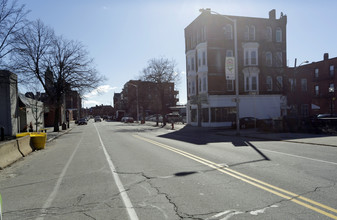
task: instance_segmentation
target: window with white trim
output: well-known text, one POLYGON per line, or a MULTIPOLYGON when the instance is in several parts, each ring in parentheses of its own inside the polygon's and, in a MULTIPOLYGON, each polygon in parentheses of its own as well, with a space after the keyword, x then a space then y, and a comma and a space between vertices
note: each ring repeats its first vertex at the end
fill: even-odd
POLYGON ((258 89, 258 76, 254 74, 253 75, 249 75, 245 76, 245 90, 246 92, 253 91, 257 91, 258 89))
POLYGON ((202 53, 202 65, 206 66, 206 53, 204 50, 202 53))
POLYGON ((207 76, 204 76, 203 79, 203 91, 206 92, 207 92, 207 76))
POLYGON ((266 81, 267 91, 272 91, 272 77, 271 76, 267 76, 266 81))
POLYGON ((195 64, 194 57, 192 57, 191 60, 191 70, 194 71, 195 69, 195 64))
POLYGON ((319 77, 319 69, 317 68, 315 68, 314 73, 314 77, 317 78, 319 77))
POLYGON ((202 89, 201 84, 202 86, 202 84, 201 80, 202 81, 200 77, 198 80, 199 84, 198 82, 198 89, 200 93, 202 89))
POLYGON ((255 41, 255 26, 253 25, 252 24, 249 28, 249 40, 251 41, 255 41))
POLYGON ((257 66, 258 64, 258 57, 257 48, 245 48, 244 51, 245 51, 244 54, 244 65, 247 66, 257 66))
POLYGON ((329 70, 330 76, 330 77, 334 77, 334 65, 330 65, 329 69, 330 71, 329 70))
POLYGON ((272 53, 270 52, 266 52, 266 66, 267 66, 271 67, 272 65, 272 53))

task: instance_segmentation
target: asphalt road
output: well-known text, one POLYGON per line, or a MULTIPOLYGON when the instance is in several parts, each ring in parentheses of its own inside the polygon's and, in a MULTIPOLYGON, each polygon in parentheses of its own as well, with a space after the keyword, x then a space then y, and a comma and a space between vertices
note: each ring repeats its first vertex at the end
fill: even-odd
POLYGON ((232 136, 222 136, 211 130, 187 127, 173 131, 146 125, 126 124, 115 122, 91 122, 87 125, 77 126, 69 132, 49 143, 46 149, 32 154, 0 172, 0 192, 3 198, 4 219, 141 219, 149 220, 154 219, 280 219, 337 219, 337 148, 275 141, 259 141, 232 136))

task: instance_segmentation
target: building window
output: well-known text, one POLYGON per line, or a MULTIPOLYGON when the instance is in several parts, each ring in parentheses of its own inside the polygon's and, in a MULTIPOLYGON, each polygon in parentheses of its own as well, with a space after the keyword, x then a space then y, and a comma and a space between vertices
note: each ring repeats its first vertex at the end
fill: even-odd
POLYGON ((195 80, 193 80, 192 85, 192 94, 194 95, 196 91, 195 90, 196 84, 195 80))
POLYGON ((280 92, 283 88, 283 77, 281 76, 277 76, 276 79, 277 83, 277 87, 280 92))
POLYGON ((233 50, 226 50, 226 57, 233 57, 233 50))
POLYGON ((202 53, 202 63, 205 67, 206 63, 206 53, 204 50, 202 53))
POLYGON ((203 91, 206 92, 207 92, 207 78, 208 77, 204 76, 203 81, 203 91))
POLYGON ((228 91, 234 91, 234 80, 226 80, 227 90, 228 91))
POLYGON ((191 94, 192 83, 190 82, 188 82, 188 95, 192 95, 191 94))
POLYGON ((247 75, 246 77, 245 75, 245 90, 246 92, 253 91, 257 91, 258 89, 258 76, 254 75, 254 76, 247 75))
POLYGON ((302 104, 301 107, 301 115, 304 117, 308 117, 309 115, 309 105, 307 104, 302 104))
POLYGON ((334 92, 335 88, 334 83, 330 83, 329 88, 329 92, 332 91, 330 92, 334 92))
POLYGON ((255 26, 251 25, 253 26, 250 26, 249 31, 249 40, 251 41, 255 41, 255 26))
POLYGON ((278 27, 276 30, 276 42, 282 42, 282 32, 281 28, 278 27))
POLYGON ((244 65, 247 66, 256 66, 258 65, 258 61, 257 50, 256 48, 245 48, 244 59, 244 65))
POLYGON ((202 60, 201 55, 202 57, 200 50, 198 53, 198 67, 200 67, 202 63, 201 58, 202 60))
POLYGON ((307 92, 307 79, 301 79, 301 88, 302 92, 307 92))
POLYGON ((282 67, 283 65, 282 52, 276 52, 276 66, 278 67, 282 67))
POLYGON ((235 116, 236 110, 234 107, 219 107, 215 108, 211 108, 211 122, 231 122, 235 120, 235 116))
POLYGON ((268 91, 272 91, 272 77, 271 76, 267 76, 266 80, 267 90, 268 91))
POLYGON ((272 65, 272 53, 270 52, 266 52, 266 66, 267 66, 271 67, 272 65))
POLYGON ((191 70, 194 71, 195 70, 195 66, 194 57, 192 57, 191 60, 191 70))
POLYGON ((233 38, 233 29, 231 24, 227 24, 224 29, 225 29, 225 39, 230 40, 234 39, 233 38))
POLYGON ((289 78, 289 82, 291 91, 295 91, 296 82, 296 78, 294 81, 294 78, 289 78))
POLYGON ((319 69, 317 68, 315 68, 314 75, 315 78, 318 78, 319 76, 319 69))
POLYGON ((201 84, 202 86, 201 78, 198 79, 199 84, 198 82, 198 89, 200 93, 202 88, 201 84))
POLYGON ((266 40, 270 42, 271 40, 272 42, 272 29, 269 25, 266 29, 266 40))
POLYGON ((317 84, 315 87, 315 95, 318 96, 319 94, 319 86, 317 84))
POLYGON ((330 77, 334 77, 334 65, 330 65, 330 77))

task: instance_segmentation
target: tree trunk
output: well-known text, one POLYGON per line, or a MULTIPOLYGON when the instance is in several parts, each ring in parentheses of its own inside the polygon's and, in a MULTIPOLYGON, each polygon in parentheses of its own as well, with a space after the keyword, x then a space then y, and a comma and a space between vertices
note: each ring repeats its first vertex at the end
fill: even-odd
POLYGON ((56 104, 56 106, 54 114, 54 132, 58 132, 59 131, 59 127, 60 111, 60 105, 58 104, 56 104))

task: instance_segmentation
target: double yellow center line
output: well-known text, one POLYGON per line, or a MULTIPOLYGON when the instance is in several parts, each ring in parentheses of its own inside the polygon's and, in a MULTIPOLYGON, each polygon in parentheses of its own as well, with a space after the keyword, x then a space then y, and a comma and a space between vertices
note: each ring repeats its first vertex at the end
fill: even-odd
POLYGON ((329 217, 337 220, 337 210, 328 206, 291 192, 265 182, 246 175, 244 174, 223 166, 195 155, 178 149, 158 142, 147 138, 142 137, 138 135, 133 135, 134 137, 155 145, 171 151, 193 160, 226 174, 259 188, 290 201, 329 217))

